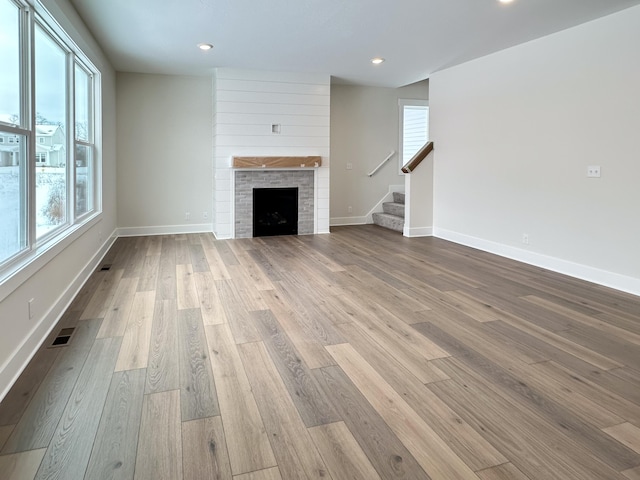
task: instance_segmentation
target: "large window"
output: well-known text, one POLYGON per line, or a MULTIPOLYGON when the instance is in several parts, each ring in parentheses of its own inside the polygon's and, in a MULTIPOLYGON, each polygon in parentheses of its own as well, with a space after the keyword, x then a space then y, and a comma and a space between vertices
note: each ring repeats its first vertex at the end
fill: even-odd
POLYGON ((8 266, 18 267, 43 248, 64 238, 79 225, 94 217, 100 204, 97 185, 98 162, 94 137, 98 71, 38 2, 32 7, 22 0, 0 0, 0 247, 0 280, 6 276, 8 266))

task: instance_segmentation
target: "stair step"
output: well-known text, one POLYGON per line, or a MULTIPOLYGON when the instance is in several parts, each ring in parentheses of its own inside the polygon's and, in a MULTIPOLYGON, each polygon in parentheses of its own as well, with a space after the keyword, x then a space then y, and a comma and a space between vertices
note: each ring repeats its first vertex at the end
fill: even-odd
POLYGON ((402 217, 386 213, 373 213, 373 220, 374 224, 393 230, 400 232, 403 232, 404 226, 404 218, 402 217))
POLYGON ((401 192, 393 192, 393 201, 394 203, 405 204, 405 194, 401 192))
POLYGON ((383 212, 405 218, 405 205, 401 203, 391 202, 386 202, 382 204, 383 208, 383 212))

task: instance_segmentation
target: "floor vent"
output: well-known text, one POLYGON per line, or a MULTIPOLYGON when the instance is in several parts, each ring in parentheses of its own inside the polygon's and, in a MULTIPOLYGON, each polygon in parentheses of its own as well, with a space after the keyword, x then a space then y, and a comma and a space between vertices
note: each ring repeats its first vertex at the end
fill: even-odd
POLYGON ((73 328, 64 328, 60 330, 57 336, 53 341, 49 347, 59 347, 66 346, 69 344, 75 329, 73 328))
POLYGON ((109 271, 111 268, 112 264, 104 264, 100 269, 100 271, 109 271))

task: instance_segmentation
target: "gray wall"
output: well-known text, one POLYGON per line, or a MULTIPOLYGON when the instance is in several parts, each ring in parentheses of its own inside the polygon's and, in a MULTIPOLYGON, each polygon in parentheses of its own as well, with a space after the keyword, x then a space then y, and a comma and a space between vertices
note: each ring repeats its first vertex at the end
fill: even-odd
POLYGON ((640 6, 434 74, 430 80, 431 135, 436 148, 434 158, 434 223, 436 235, 640 294, 640 225, 638 209, 640 205, 640 161, 636 138, 640 130, 640 53, 640 6), (602 178, 586 178, 589 165, 602 166, 602 178), (528 235, 529 244, 522 243, 523 233, 528 235))
POLYGON ((211 231, 213 172, 212 132, 213 116, 211 77, 203 77, 117 73, 118 190, 118 225, 122 234, 146 234, 197 231, 211 231), (188 211, 189 219, 184 218, 188 211))
POLYGON ((330 203, 332 224, 363 223, 366 215, 388 191, 390 185, 404 185, 404 178, 399 173, 399 159, 397 154, 373 177, 366 176, 392 151, 399 152, 399 99, 429 99, 429 87, 428 80, 396 89, 391 88, 331 85, 331 199, 330 203), (347 171, 347 163, 351 163, 353 168, 347 171), (353 212, 347 211, 350 205, 353 212))

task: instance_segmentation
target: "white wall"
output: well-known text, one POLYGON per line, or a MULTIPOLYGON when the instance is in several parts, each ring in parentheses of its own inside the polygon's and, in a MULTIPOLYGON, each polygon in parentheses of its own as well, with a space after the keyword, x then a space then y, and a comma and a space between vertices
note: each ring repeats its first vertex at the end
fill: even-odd
POLYGON ((102 94, 102 176, 101 180, 102 196, 102 213, 98 219, 42 254, 24 270, 0 286, 0 396, 1 400, 21 371, 94 269, 110 244, 116 227, 115 156, 115 74, 109 63, 67 0, 43 0, 44 5, 86 54, 101 72, 102 94), (33 318, 29 319, 27 302, 33 298, 33 318))
POLYGON ((435 145, 434 223, 436 235, 628 291, 640 294, 640 187, 640 155, 636 144, 640 128, 640 6, 604 18, 434 74, 431 78, 431 135, 435 145), (601 165, 601 179, 586 178, 588 165, 601 165), (529 245, 522 244, 522 234, 529 234, 529 245))
POLYGON ((211 144, 212 115, 211 78, 204 77, 119 73, 117 74, 118 196, 118 224, 121 234, 127 235, 211 231, 213 173, 211 144), (188 211, 189 219, 184 216, 188 211))
POLYGON ((405 222, 403 235, 408 237, 429 236, 433 235, 433 168, 434 154, 432 153, 427 156, 413 172, 405 176, 405 222))
POLYGON ((231 238, 233 234, 232 211, 232 185, 233 173, 230 167, 232 156, 305 156, 318 155, 322 157, 322 167, 316 170, 318 201, 316 227, 317 233, 327 233, 329 229, 329 161, 330 79, 328 75, 316 74, 256 71, 221 68, 216 70, 213 86, 214 105, 215 211, 214 232, 217 238, 231 238), (281 134, 271 134, 271 124, 280 124, 281 134))
POLYGON ((331 225, 365 223, 367 214, 388 191, 390 185, 404 185, 404 178, 399 173, 399 99, 414 99, 427 100, 429 96, 429 85, 428 80, 396 89, 392 88, 339 85, 331 85, 331 155, 332 159, 331 180, 331 225), (391 151, 397 151, 396 155, 380 170, 372 177, 367 176, 391 151), (347 163, 352 163, 352 170, 347 170, 347 163), (347 211, 350 205, 353 212, 347 211))

